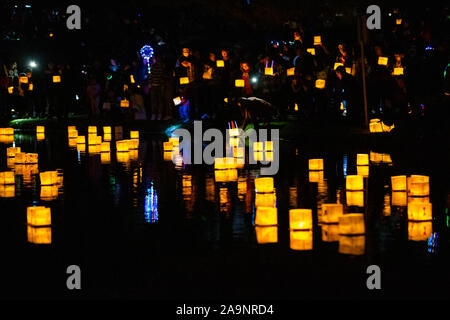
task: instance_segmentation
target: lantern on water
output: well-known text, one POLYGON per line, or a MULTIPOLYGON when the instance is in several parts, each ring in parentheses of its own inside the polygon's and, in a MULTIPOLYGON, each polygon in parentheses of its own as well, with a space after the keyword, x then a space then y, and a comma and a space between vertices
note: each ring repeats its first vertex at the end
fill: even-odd
POLYGON ((278 241, 278 227, 276 226, 269 226, 267 227, 255 227, 256 238, 258 243, 258 244, 277 243, 278 241))
POLYGON ((321 45, 321 36, 314 36, 314 45, 321 45))
POLYGON ((264 146, 263 142, 254 142, 253 145, 253 150, 256 151, 262 151, 264 150, 264 146))
POLYGON ((59 190, 57 185, 52 185, 54 186, 41 186, 41 190, 40 195, 41 200, 46 201, 52 201, 57 199, 59 190))
POLYGON ((256 193, 255 198, 255 207, 276 207, 276 196, 275 192, 271 193, 256 193))
POLYGON ((325 87, 325 83, 327 82, 323 79, 317 79, 315 82, 315 87, 318 89, 324 89, 325 87))
POLYGON ((49 227, 39 227, 27 226, 27 238, 29 243, 38 244, 51 244, 51 228, 49 227))
POLYGON ((318 183, 323 181, 324 179, 324 173, 321 169, 320 171, 309 171, 309 182, 314 183, 318 183))
POLYGON ((215 158, 215 161, 214 166, 215 170, 219 170, 230 169, 236 168, 236 161, 234 158, 230 157, 226 157, 224 158, 215 158))
POLYGON ((244 87, 245 85, 245 83, 243 79, 236 79, 235 82, 235 87, 244 87))
POLYGON ((336 204, 332 203, 334 204, 322 204, 322 221, 325 223, 338 223, 339 221, 339 217, 343 215, 343 205, 341 204, 336 204))
POLYGON ((77 136, 77 144, 85 144, 86 141, 85 136, 77 136))
POLYGON ((126 99, 122 99, 120 102, 120 107, 124 108, 128 108, 130 105, 128 100, 126 99))
POLYGON ((386 66, 388 62, 388 57, 379 57, 378 60, 378 65, 381 65, 386 66))
POLYGON ((369 175, 369 167, 368 165, 364 165, 362 166, 358 165, 357 168, 357 175, 363 176, 364 177, 368 177, 369 175))
POLYGON ((226 169, 224 170, 215 170, 215 181, 218 182, 230 182, 237 181, 238 177, 238 174, 237 169, 226 169))
POLYGON ((339 229, 338 224, 324 224, 321 226, 322 232, 322 241, 325 242, 337 242, 339 239, 339 229))
POLYGON ((312 230, 304 231, 292 231, 291 229, 290 234, 290 249, 298 251, 305 251, 312 250, 313 248, 313 234, 312 230))
POLYGON ((97 144, 89 144, 88 147, 88 152, 91 154, 95 154, 99 153, 100 149, 100 146, 97 144))
POLYGON ((362 191, 347 191, 346 194, 346 200, 347 206, 353 206, 364 207, 364 192, 362 191))
POLYGON ((323 159, 309 159, 308 164, 310 172, 311 171, 319 171, 323 170, 324 166, 323 163, 323 159))
POLYGON ((15 176, 13 171, 7 171, 5 172, 0 172, 0 185, 6 185, 15 184, 15 176))
POLYGON ((271 68, 267 67, 266 69, 265 67, 265 75, 273 76, 274 75, 273 72, 273 68, 271 68))
POLYGON ((129 147, 128 142, 127 140, 118 140, 120 141, 116 141, 116 148, 117 152, 121 153, 123 152, 127 152, 129 151, 129 147))
POLYGON ((139 139, 139 131, 130 131, 130 139, 139 139))
POLYGON ((347 214, 340 216, 338 221, 339 225, 339 234, 347 235, 351 235, 364 234, 365 232, 364 215, 359 213, 354 213, 350 214, 347 214))
POLYGON ((402 175, 398 176, 392 176, 391 179, 392 191, 406 191, 407 189, 407 179, 406 175, 402 175))
MULTIPOLYGON (((95 145, 99 144, 99 142, 98 138, 96 134, 89 134, 88 137, 88 144, 91 145, 95 145)), ((100 138, 100 144, 101 142, 101 136, 100 138)))
POLYGON ((267 207, 257 207, 256 209, 255 222, 255 226, 273 226, 277 225, 277 208, 267 207))
POLYGON ((44 172, 41 172, 40 175, 40 179, 41 185, 53 185, 57 184, 57 171, 48 171, 44 172))
POLYGON ((43 126, 36 126, 36 133, 45 133, 45 127, 43 126))
POLYGON ((164 152, 169 152, 169 151, 171 152, 173 148, 173 143, 169 141, 170 142, 164 142, 163 144, 163 148, 164 152))
POLYGON ((184 85, 189 84, 189 78, 187 77, 180 77, 179 81, 180 83, 180 85, 184 85))
POLYGON ((369 165, 369 155, 367 154, 357 154, 357 165, 360 166, 364 166, 369 165))
POLYGON ((314 56, 315 54, 315 48, 307 48, 307 52, 314 56))
POLYGON ((255 186, 256 192, 261 193, 269 193, 274 192, 274 181, 272 177, 265 177, 261 178, 256 178, 255 181, 255 186))
POLYGON ((130 160, 129 153, 127 152, 121 152, 117 151, 116 154, 116 156, 117 162, 122 163, 128 163, 130 160))
POLYGON ((404 74, 403 67, 396 67, 393 69, 393 73, 391 73, 395 76, 399 76, 404 74))
POLYGON ((428 197, 409 197, 408 200, 408 204, 419 204, 428 203, 430 202, 430 198, 428 197))
POLYGON ((110 142, 112 139, 111 134, 109 134, 105 133, 103 139, 105 141, 110 142))
POLYGON ((45 133, 37 133, 36 135, 36 139, 37 141, 41 141, 45 140, 45 133))
POLYGON ((69 129, 68 132, 68 138, 71 139, 76 139, 78 136, 78 131, 75 129, 69 129))
POLYGON ((7 157, 10 158, 14 158, 16 154, 21 152, 21 148, 19 147, 8 147, 7 150, 7 157))
POLYGON ((220 68, 223 68, 225 65, 223 60, 217 60, 216 62, 216 66, 220 68))
POLYGON ((15 184, 9 185, 1 185, 0 183, 0 198, 11 198, 15 197, 15 184))
POLYGON ((60 83, 61 81, 61 77, 59 75, 55 75, 54 77, 53 75, 53 83, 60 83))
POLYGON ((89 126, 88 129, 88 134, 91 135, 97 135, 97 127, 95 126, 89 126))
POLYGON ((411 241, 426 241, 431 237, 432 233, 432 222, 430 221, 428 222, 408 222, 408 240, 411 241))
POLYGON ((364 255, 365 249, 365 237, 364 235, 352 236, 343 235, 339 235, 339 245, 338 252, 342 254, 353 255, 364 255))
POLYGON ((108 152, 109 154, 110 150, 110 142, 103 142, 101 143, 100 152, 105 153, 103 152, 108 152))
POLYGON ((289 210, 289 220, 290 230, 308 230, 312 229, 312 210, 310 209, 293 209, 289 210))
POLYGON ((109 126, 104 126, 103 129, 103 133, 106 134, 111 134, 112 130, 111 132, 111 127, 109 126))
POLYGON ((371 119, 369 125, 369 129, 371 133, 378 133, 383 132, 383 127, 381 121, 382 120, 376 119, 371 119))
POLYGON ((19 84, 25 83, 26 84, 27 84, 29 79, 27 79, 29 78, 25 76, 21 76, 20 78, 19 76, 19 84))
POLYGON ((33 226, 46 226, 51 225, 51 209, 43 206, 36 206, 34 207, 28 207, 27 210, 27 224, 33 226))
POLYGON ((18 164, 25 164, 26 162, 26 153, 22 152, 19 152, 15 154, 15 163, 18 164))
MULTIPOLYGON (((418 195, 427 191, 426 188, 427 188, 425 184, 429 184, 429 178, 428 176, 420 175, 412 175, 407 179, 408 191, 408 192, 410 196, 413 194, 418 195)), ((428 187, 428 192, 429 194, 429 185, 428 187)), ((425 196, 428 195, 428 194, 425 194, 425 196)))
POLYGON ((430 203, 408 203, 408 220, 413 221, 428 221, 432 220, 432 204, 430 203))
POLYGON ((407 206, 407 195, 406 191, 393 191, 392 194, 391 202, 393 206, 407 206))
POLYGON ((295 74, 295 68, 291 68, 287 69, 287 76, 294 76, 295 74))
POLYGON ((111 161, 111 155, 108 151, 108 154, 107 152, 103 152, 103 154, 102 152, 100 156, 101 158, 101 163, 104 164, 109 164, 111 161))
POLYGON ((8 88, 8 92, 9 94, 13 94, 14 88, 15 87, 11 86, 9 87, 8 88))
POLYGON ((68 145, 71 148, 76 148, 77 144, 77 139, 76 137, 74 138, 69 138, 68 145))
POLYGON ((359 191, 364 189, 364 181, 363 176, 357 175, 347 175, 346 180, 346 189, 349 191, 359 191))
POLYGON ((416 183, 410 183, 409 190, 409 196, 412 197, 425 197, 429 196, 430 191, 429 182, 418 182, 416 183))

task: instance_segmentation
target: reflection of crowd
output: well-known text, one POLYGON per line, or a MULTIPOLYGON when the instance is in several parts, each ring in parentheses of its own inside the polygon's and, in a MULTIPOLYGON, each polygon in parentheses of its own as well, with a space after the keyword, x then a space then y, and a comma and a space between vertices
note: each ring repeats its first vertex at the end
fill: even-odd
MULTIPOLYGON (((169 120, 175 118, 213 118, 222 113, 225 101, 233 104, 234 98, 255 96, 274 104, 282 118, 294 114, 304 120, 321 119, 327 121, 343 120, 361 124, 364 118, 361 63, 361 56, 358 43, 345 43, 328 34, 320 34, 321 39, 314 38, 315 34, 301 27, 292 30, 292 38, 285 41, 270 41, 259 54, 252 49, 220 48, 204 52, 185 44, 176 61, 164 50, 155 45, 155 54, 151 60, 151 71, 147 75, 147 67, 142 60, 124 64, 116 59, 110 59, 106 64, 96 60, 90 65, 55 64, 50 62, 42 73, 28 69, 18 71, 17 64, 2 65, 1 76, 1 117, 9 117, 12 109, 22 117, 54 116, 67 119, 68 114, 88 112, 93 118, 110 119, 169 120), (128 108, 120 107, 124 99, 130 103, 128 108), (21 77, 29 77, 28 83, 20 82, 21 77), (54 76, 60 76, 61 82, 54 82, 54 76), (317 80, 325 80, 322 88, 317 80), (181 98, 174 103, 176 96, 181 98), (238 86, 235 80, 241 80, 238 86)), ((434 33, 424 25, 412 26, 405 18, 397 25, 394 18, 391 27, 386 27, 367 44, 364 65, 367 77, 367 95, 369 118, 380 117, 388 123, 398 121, 409 114, 422 113, 427 106, 440 104, 439 98, 448 90, 448 79, 444 79, 443 72, 449 62, 448 40, 441 37, 442 33, 434 33)), ((432 30, 441 30, 445 23, 432 30)))

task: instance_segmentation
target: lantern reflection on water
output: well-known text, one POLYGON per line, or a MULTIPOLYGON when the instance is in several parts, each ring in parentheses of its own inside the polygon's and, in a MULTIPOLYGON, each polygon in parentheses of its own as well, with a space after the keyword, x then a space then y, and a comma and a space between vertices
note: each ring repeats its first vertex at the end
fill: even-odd
POLYGON ((322 203, 322 221, 325 223, 331 223, 335 224, 339 222, 339 217, 343 215, 343 206, 344 205, 335 203, 337 204, 324 203, 323 205, 322 203))
POLYGON ((40 226, 47 226, 51 225, 51 209, 43 206, 36 206, 34 207, 28 207, 27 210, 27 224, 33 226, 37 227, 40 226))
POLYGON ((255 226, 273 226, 277 225, 277 208, 267 207, 257 207, 256 209, 255 222, 255 226))
POLYGON ((290 209, 289 212, 289 222, 290 230, 308 230, 312 229, 312 210, 310 209, 290 209))
POLYGON ((275 192, 271 192, 273 193, 256 193, 255 198, 255 207, 276 207, 276 196, 275 192))
POLYGON ((108 134, 111 135, 112 133, 111 126, 104 126, 103 129, 103 133, 104 135, 108 134))
POLYGON ((35 227, 27 225, 27 238, 29 243, 38 244, 51 244, 51 227, 35 227))
POLYGON ((365 236, 363 235, 355 236, 339 235, 339 247, 338 252, 342 254, 353 255, 364 255, 365 249, 365 236))
POLYGON ((110 151, 110 142, 103 142, 101 143, 100 152, 105 153, 105 152, 109 153, 110 151))
POLYGON ((312 230, 304 231, 292 231, 291 229, 290 234, 290 248, 293 250, 299 251, 303 251, 312 250, 313 248, 313 234, 312 230))
POLYGON ((322 171, 309 171, 309 182, 314 183, 319 183, 324 181, 324 172, 322 171))
POLYGON ((117 162, 122 163, 128 163, 130 160, 129 153, 127 152, 121 152, 117 151, 116 154, 116 156, 117 162))
POLYGON ((242 87, 242 89, 245 85, 245 83, 243 79, 236 79, 235 82, 235 87, 242 87))
POLYGON ((426 241, 431 237, 432 233, 432 222, 430 221, 428 222, 408 222, 408 240, 411 241, 426 241))
POLYGON ((37 133, 36 135, 36 139, 37 141, 41 141, 45 140, 45 133, 37 133))
POLYGON ((339 228, 338 224, 324 224, 321 226, 322 232, 322 241, 325 242, 337 242, 339 239, 339 228))
POLYGON ((274 181, 272 177, 264 177, 262 178, 257 178, 254 180, 256 192, 261 193, 269 193, 274 192, 274 181))
POLYGON ((100 156, 101 158, 101 163, 104 164, 110 164, 111 160, 111 154, 108 152, 102 152, 100 156))
POLYGON ((403 175, 399 176, 392 176, 391 179, 392 191, 406 191, 407 189, 407 179, 406 175, 403 175))
POLYGON ((430 203, 413 203, 409 202, 408 205, 408 220, 411 221, 428 221, 432 220, 432 204, 430 203))
POLYGON ((339 217, 339 234, 346 235, 351 235, 364 234, 365 232, 365 228, 364 215, 359 213, 353 213, 351 214, 345 214, 339 217))
POLYGON ((407 206, 407 195, 406 191, 393 191, 392 193, 392 197, 391 202, 393 206, 407 206))
POLYGON ((237 181, 238 177, 238 174, 237 169, 225 169, 223 170, 215 170, 215 178, 216 182, 230 182, 237 181))
POLYGON ((0 185, 6 185, 15 184, 15 175, 13 171, 7 171, 5 172, 0 172, 0 185))
POLYGON ((368 166, 369 164, 369 155, 367 154, 357 154, 357 166, 368 166))
POLYGON ((255 227, 256 237, 258 244, 276 243, 278 242, 278 227, 276 226, 269 226, 267 227, 255 227))
POLYGON ((13 185, 0 185, 0 198, 11 198, 15 197, 15 184, 11 184, 13 185))
POLYGON ((45 127, 43 126, 36 126, 36 131, 37 135, 39 133, 45 133, 45 127))
POLYGON ((113 139, 112 138, 111 134, 109 134, 105 133, 103 137, 103 141, 109 142, 113 139))
POLYGON ((57 199, 58 198, 59 190, 57 185, 53 185, 49 186, 41 186, 40 196, 41 200, 46 201, 52 201, 57 199))
POLYGON ((77 144, 85 144, 86 140, 85 136, 77 136, 77 144))

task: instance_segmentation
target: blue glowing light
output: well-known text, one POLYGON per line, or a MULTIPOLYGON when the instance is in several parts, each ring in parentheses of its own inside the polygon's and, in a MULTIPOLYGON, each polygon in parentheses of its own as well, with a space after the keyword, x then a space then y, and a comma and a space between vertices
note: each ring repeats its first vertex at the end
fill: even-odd
POLYGON ((143 57, 144 61, 147 66, 148 70, 148 73, 150 73, 150 60, 152 57, 154 52, 152 47, 148 45, 145 45, 141 48, 140 53, 142 57, 143 57))
POLYGON ((159 218, 158 211, 158 197, 152 181, 151 183, 151 187, 147 190, 147 194, 145 198, 145 221, 148 223, 155 223, 157 222, 159 218))

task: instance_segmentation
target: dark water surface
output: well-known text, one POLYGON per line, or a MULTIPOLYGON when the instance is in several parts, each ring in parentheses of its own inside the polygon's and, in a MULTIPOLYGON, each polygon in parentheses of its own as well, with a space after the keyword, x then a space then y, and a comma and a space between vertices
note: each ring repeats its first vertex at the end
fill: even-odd
MULTIPOLYGON (((0 198, 1 224, 0 240, 1 252, 1 298, 95 298, 210 299, 269 298, 284 299, 385 297, 390 298, 450 298, 449 254, 448 187, 444 168, 435 155, 402 154, 397 158, 394 151, 347 148, 305 147, 300 143, 281 141, 280 170, 275 179, 278 227, 259 230, 254 226, 255 208, 254 178, 260 175, 256 166, 239 169, 237 182, 215 183, 213 165, 175 166, 173 162, 163 160, 162 142, 167 138, 141 135, 138 158, 119 163, 112 142, 111 163, 103 163, 100 154, 84 153, 68 147, 67 132, 48 132, 44 141, 36 141, 35 134, 15 134, 15 143, 22 151, 39 153, 39 172, 61 169, 64 177, 57 199, 49 201, 42 200, 39 175, 17 167, 14 197, 0 198), (433 205, 433 223, 408 224, 406 207, 391 205, 392 197, 390 176, 400 174, 422 174, 430 176, 430 201, 433 205), (337 233, 337 226, 321 224, 321 204, 337 202, 344 203, 344 212, 365 213, 366 234, 357 238, 345 238, 337 233), (289 211, 293 208, 312 208, 314 226, 311 234, 312 250, 296 250, 291 248, 291 235, 289 231, 289 211), (369 176, 365 181, 365 207, 346 206, 345 175, 357 174, 356 153, 371 154, 369 176), (51 208, 51 244, 32 244, 27 233, 27 206, 43 205, 51 208), (369 291, 366 286, 366 267, 373 264, 380 265, 382 273, 382 291, 369 291), (82 290, 77 292, 66 290, 66 268, 70 265, 79 265, 82 273, 82 290), (324 158, 323 179, 308 172, 308 161, 312 158, 324 158), (257 232, 272 238, 276 243, 258 243, 257 232)), ((6 148, 12 144, 0 144, 0 171, 7 171, 6 148)))

